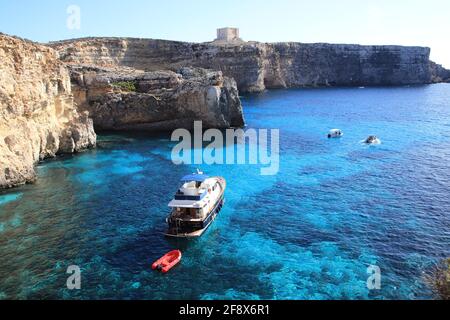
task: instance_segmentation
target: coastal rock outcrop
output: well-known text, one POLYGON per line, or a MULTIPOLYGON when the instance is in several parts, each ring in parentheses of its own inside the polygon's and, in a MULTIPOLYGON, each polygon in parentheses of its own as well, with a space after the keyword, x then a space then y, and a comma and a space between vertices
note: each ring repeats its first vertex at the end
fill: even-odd
POLYGON ((441 65, 431 62, 430 65, 431 72, 432 76, 432 80, 434 83, 445 82, 450 83, 450 70, 446 69, 441 65))
POLYGON ((146 39, 122 38, 87 38, 56 42, 48 44, 59 52, 62 60, 72 64, 91 64, 103 67, 128 67, 145 71, 169 70, 176 71, 183 67, 197 67, 222 71, 224 75, 235 79, 241 92, 259 92, 266 89, 277 88, 314 86, 360 86, 425 84, 436 80, 430 67, 430 49, 424 47, 372 46, 329 44, 277 43, 240 42, 232 43, 192 43, 146 39))
POLYGON ((244 125, 243 112, 236 85, 234 80, 223 76, 221 72, 195 68, 181 68, 178 72, 168 71, 156 71, 146 72, 124 67, 106 68, 82 65, 72 65, 70 69, 75 100, 81 110, 89 111, 93 118, 96 130, 130 130, 163 131, 181 128, 191 129, 195 120, 202 120, 204 128, 219 128, 240 127, 244 125))
POLYGON ((93 123, 87 113, 79 113, 74 106, 68 69, 59 61, 56 51, 50 48, 17 38, 0 34, 0 188, 7 188, 33 181, 35 177, 34 165, 39 161, 63 153, 72 153, 96 146, 96 135, 93 128, 93 123))

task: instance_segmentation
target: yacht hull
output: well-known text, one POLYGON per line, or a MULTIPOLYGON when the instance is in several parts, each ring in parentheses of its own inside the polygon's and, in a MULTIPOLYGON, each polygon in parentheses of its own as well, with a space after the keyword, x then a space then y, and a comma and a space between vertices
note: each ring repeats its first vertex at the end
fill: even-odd
POLYGON ((175 238, 197 238, 202 236, 208 229, 214 221, 222 209, 225 201, 224 199, 224 195, 226 184, 224 180, 220 178, 220 182, 222 187, 222 191, 214 206, 204 220, 200 221, 179 220, 168 217, 168 223, 169 227, 167 232, 165 234, 166 237, 175 238))

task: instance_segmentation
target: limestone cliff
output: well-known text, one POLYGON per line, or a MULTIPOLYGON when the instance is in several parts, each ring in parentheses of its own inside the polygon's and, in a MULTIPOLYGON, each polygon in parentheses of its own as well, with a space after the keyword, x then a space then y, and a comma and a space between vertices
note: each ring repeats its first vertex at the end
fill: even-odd
POLYGON ((241 92, 257 92, 272 88, 312 86, 360 86, 383 85, 405 85, 431 83, 434 79, 429 59, 430 49, 422 47, 378 46, 323 44, 279 43, 270 44, 254 42, 240 42, 227 44, 209 43, 190 43, 159 40, 124 38, 86 38, 57 42, 49 44, 59 52, 62 60, 74 64, 92 64, 104 67, 124 66, 140 70, 153 71, 164 69, 175 71, 183 67, 197 67, 222 71, 224 75, 235 79, 241 92))
POLYGON ((86 148, 96 146, 96 136, 93 129, 93 124, 87 113, 78 113, 74 106, 68 69, 57 59, 57 54, 53 49, 16 38, 0 34, 0 188, 7 188, 33 181, 35 177, 34 165, 40 160, 61 153, 71 153, 80 151, 86 148))
POLYGON ((219 128, 242 127, 244 123, 242 107, 234 80, 224 77, 221 72, 210 71, 202 69, 183 68, 177 73, 170 71, 160 71, 144 72, 129 68, 104 68, 77 65, 71 67, 73 89, 77 103, 82 110, 89 111, 93 118, 96 129, 105 130, 135 130, 158 131, 173 130, 179 128, 192 128, 194 121, 202 119, 204 128, 219 128))

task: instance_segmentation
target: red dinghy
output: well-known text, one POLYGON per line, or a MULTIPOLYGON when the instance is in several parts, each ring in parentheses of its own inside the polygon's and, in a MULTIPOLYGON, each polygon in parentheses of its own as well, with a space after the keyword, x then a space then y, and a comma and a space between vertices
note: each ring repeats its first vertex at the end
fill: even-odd
POLYGON ((177 250, 175 250, 168 253, 161 258, 155 262, 153 263, 152 268, 153 270, 157 270, 163 272, 161 273, 166 273, 169 271, 181 261, 182 255, 181 251, 177 250))

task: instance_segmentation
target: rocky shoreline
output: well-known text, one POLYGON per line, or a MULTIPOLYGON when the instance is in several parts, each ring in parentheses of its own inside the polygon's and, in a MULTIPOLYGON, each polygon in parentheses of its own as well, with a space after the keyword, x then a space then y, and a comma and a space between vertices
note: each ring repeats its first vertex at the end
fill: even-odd
POLYGON ((167 70, 145 71, 119 66, 107 68, 96 65, 67 64, 60 59, 60 54, 48 46, 0 33, 0 190, 35 181, 36 175, 34 167, 36 163, 59 154, 76 153, 96 146, 96 130, 125 130, 166 131, 178 128, 190 128, 195 120, 201 120, 206 128, 224 128, 244 126, 243 112, 236 83, 232 78, 224 77, 222 72, 195 68, 181 68, 175 72, 167 70))
POLYGON ((204 128, 243 127, 245 123, 239 92, 258 92, 274 88, 337 86, 405 85, 450 82, 450 71, 429 60, 430 49, 421 47, 340 45, 324 44, 236 42, 190 43, 160 40, 123 38, 87 38, 40 44, 0 33, 0 189, 14 187, 35 180, 35 163, 59 154, 80 152, 96 146, 96 130, 140 131, 167 131, 179 128, 191 128, 195 120, 202 120, 204 128))

